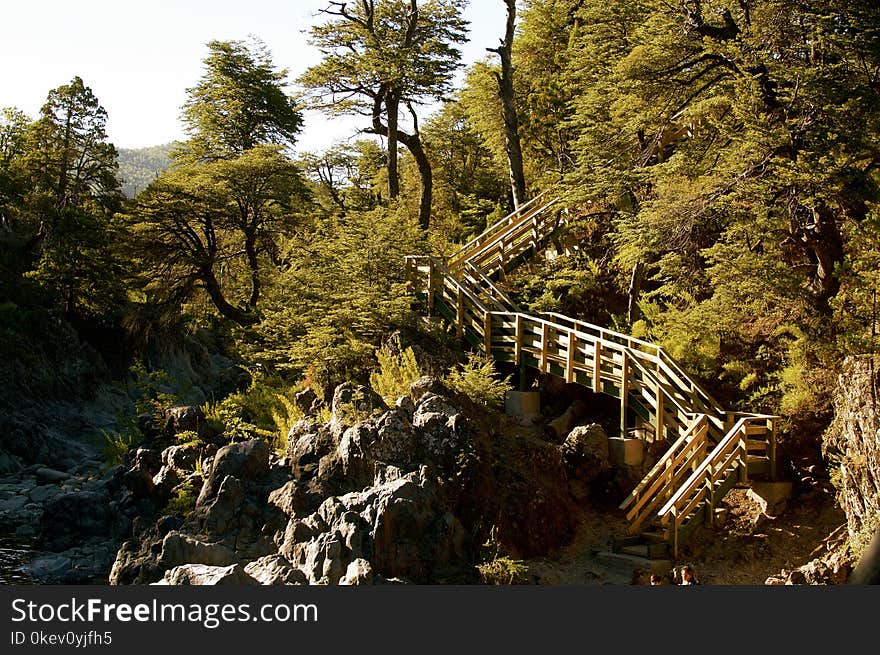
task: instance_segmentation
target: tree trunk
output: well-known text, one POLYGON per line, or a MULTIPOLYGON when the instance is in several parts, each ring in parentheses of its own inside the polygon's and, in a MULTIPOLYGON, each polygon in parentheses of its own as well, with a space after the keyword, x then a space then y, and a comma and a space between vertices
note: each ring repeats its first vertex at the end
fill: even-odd
POLYGON ((510 182, 515 208, 519 208, 526 200, 526 187, 524 175, 522 150, 519 135, 519 129, 518 118, 515 106, 515 98, 513 78, 512 49, 515 28, 516 8, 516 0, 505 0, 507 7, 507 16, 505 38, 499 48, 489 50, 497 53, 501 60, 501 75, 496 75, 503 112, 506 150, 508 158, 510 182))
POLYGON ((628 294, 628 321, 630 326, 636 321, 639 310, 638 305, 638 299, 640 295, 643 275, 643 266, 642 262, 637 262, 633 267, 628 294))
POLYGON ((256 241, 256 235, 251 233, 246 233, 245 238, 245 251, 251 275, 251 293, 247 303, 248 308, 254 309, 258 302, 261 290, 261 284, 259 274, 259 268, 257 256, 256 241))
POLYGON ((205 289, 218 311, 225 317, 243 326, 251 325, 256 323, 256 318, 252 315, 233 305, 228 302, 223 295, 220 285, 213 271, 209 269, 201 269, 199 277, 205 286, 205 289))
POLYGON ((419 228, 427 232, 430 226, 433 184, 432 169, 429 161, 424 151, 419 135, 411 135, 398 131, 399 140, 405 145, 416 161, 420 175, 421 185, 421 192, 419 212, 419 228))
POLYGON ((385 102, 388 120, 387 133, 387 142, 388 155, 387 168, 389 192, 389 196, 391 200, 398 198, 400 192, 398 170, 398 137, 399 99, 393 90, 388 90, 385 95, 385 102))

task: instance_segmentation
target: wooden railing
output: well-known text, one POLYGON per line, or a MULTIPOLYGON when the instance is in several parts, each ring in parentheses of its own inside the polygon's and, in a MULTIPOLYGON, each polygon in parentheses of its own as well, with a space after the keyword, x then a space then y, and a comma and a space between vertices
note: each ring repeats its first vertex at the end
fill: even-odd
POLYGON ((704 511, 711 522, 715 506, 737 472, 744 481, 753 462, 775 477, 775 443, 774 416, 726 413, 712 396, 686 374, 661 346, 552 312, 538 316, 520 312, 513 300, 493 283, 489 275, 545 238, 556 227, 539 223, 539 218, 556 200, 542 204, 539 197, 467 244, 445 264, 435 257, 419 256, 407 257, 407 273, 412 292, 424 295, 430 314, 439 314, 455 327, 457 335, 502 361, 527 366, 621 399, 621 436, 627 436, 629 409, 647 427, 653 440, 672 444, 620 507, 627 512, 630 533, 638 533, 646 523, 659 523, 665 530, 676 557, 682 526, 694 521, 704 511))
POLYGON ((523 206, 516 212, 498 222, 478 237, 467 244, 447 260, 448 268, 457 274, 466 261, 490 277, 502 271, 524 253, 530 250, 537 251, 539 245, 559 227, 558 220, 553 220, 549 211, 558 201, 558 197, 545 202, 542 195, 523 206))
POLYGON ((637 534, 644 523, 652 518, 660 506, 668 501, 684 479, 695 470, 706 458, 708 439, 708 421, 706 415, 698 414, 693 419, 689 427, 630 494, 621 505, 621 509, 627 510, 626 518, 630 523, 629 530, 630 534, 637 534))
POLYGON ((521 222, 523 217, 533 210, 538 202, 542 201, 548 194, 547 190, 521 206, 511 213, 485 229, 482 233, 467 243, 447 258, 447 265, 455 271, 461 263, 468 260, 489 241, 494 239, 508 230, 510 226, 521 222))
POLYGON ((776 459, 773 450, 775 446, 773 421, 775 416, 757 415, 743 415, 670 497, 657 514, 660 524, 669 527, 669 535, 673 557, 677 557, 680 531, 686 523, 696 520, 700 512, 705 512, 705 519, 709 524, 713 523, 715 506, 726 491, 726 487, 736 480, 743 483, 748 481, 750 457, 767 457, 771 464, 776 459))

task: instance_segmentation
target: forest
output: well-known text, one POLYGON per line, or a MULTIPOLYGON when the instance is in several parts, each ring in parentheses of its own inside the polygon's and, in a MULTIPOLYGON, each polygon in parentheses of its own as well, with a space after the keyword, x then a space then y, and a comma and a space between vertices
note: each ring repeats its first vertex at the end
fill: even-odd
MULTIPOLYGON (((462 88, 453 85, 467 31, 462 0, 330 2, 309 36, 323 59, 289 85, 288 71, 259 40, 210 42, 202 74, 181 110, 187 136, 145 180, 120 172, 120 153, 105 135, 107 115, 84 75, 49 91, 38 117, 5 107, 0 124, 0 412, 7 415, 57 398, 86 399, 111 380, 143 392, 107 443, 124 449, 138 444, 137 414, 147 405, 205 404, 229 431, 282 444, 298 415, 293 396, 309 387, 321 398, 345 381, 368 381, 390 367, 381 347, 387 335, 402 330, 452 345, 452 335, 424 322, 406 284, 405 255, 447 255, 521 204, 545 191, 560 197, 568 214, 566 255, 534 261, 504 279, 504 287, 527 311, 560 313, 658 343, 731 409, 778 415, 780 435, 795 468, 824 461, 822 436, 834 418, 832 399, 844 359, 877 350, 877 284, 880 273, 880 7, 872 0, 528 0, 508 5, 508 25, 498 24, 498 47, 467 71, 462 88), (163 356, 193 339, 249 371, 248 387, 208 398, 163 367, 163 356), (306 108, 361 117, 362 137, 320 152, 293 155, 306 108), (424 105, 438 101, 441 109, 423 116, 424 105)), ((485 389, 499 381, 475 354, 459 368, 485 389)))

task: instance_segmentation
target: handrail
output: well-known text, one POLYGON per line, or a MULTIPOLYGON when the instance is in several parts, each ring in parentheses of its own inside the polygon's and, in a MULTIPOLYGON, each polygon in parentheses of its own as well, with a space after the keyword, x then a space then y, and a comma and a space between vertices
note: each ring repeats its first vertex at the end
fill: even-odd
POLYGON ((480 241, 503 225, 510 225, 514 218, 519 214, 524 212, 550 191, 546 190, 519 207, 512 212, 484 230, 484 231, 467 243, 454 253, 447 258, 450 261, 454 261, 460 258, 460 256, 475 245, 479 245, 480 241))
MULTIPOLYGON (((485 238, 490 239, 485 243, 477 244, 478 249, 474 251, 467 257, 466 261, 471 261, 480 257, 486 254, 494 247, 500 244, 512 233, 522 230, 524 235, 531 226, 526 223, 559 201, 555 198, 539 208, 523 216, 519 222, 512 223, 504 230, 492 235, 487 234, 485 238)), ((460 257, 457 256, 449 258, 450 263, 458 264, 460 257)))
POLYGON ((695 460, 701 461, 705 456, 708 428, 707 415, 701 414, 696 417, 688 429, 656 464, 624 501, 620 506, 621 511, 629 508, 626 518, 630 521, 629 533, 635 533, 658 505, 672 495, 675 486, 685 474, 689 465, 693 465, 695 460))
POLYGON ((659 345, 550 311, 537 316, 524 313, 506 293, 497 287, 482 267, 495 267, 520 255, 537 239, 546 238, 548 223, 536 223, 535 218, 559 200, 537 206, 543 193, 472 240, 446 261, 455 261, 454 267, 432 256, 407 256, 410 281, 423 284, 427 267, 428 297, 454 313, 460 336, 477 337, 487 353, 502 357, 508 352, 518 365, 524 360, 544 371, 562 369, 568 382, 591 380, 595 391, 608 390, 603 381, 619 387, 623 414, 630 400, 654 415, 656 431, 671 435, 670 430, 680 435, 619 507, 625 511, 633 534, 653 515, 664 526, 673 521, 669 534, 676 557, 680 527, 703 506, 715 507, 715 490, 740 468, 743 481, 747 478, 752 455, 768 459, 772 476, 775 469, 774 415, 728 412, 669 356, 659 345), (750 429, 750 423, 766 421, 765 429, 750 429), (705 453, 711 442, 716 442, 709 455, 705 453))
POLYGON ((711 468, 725 453, 733 442, 742 439, 741 431, 751 417, 742 417, 729 431, 691 475, 676 491, 659 511, 657 516, 662 519, 673 510, 681 499, 686 497, 706 482, 707 474, 711 468))

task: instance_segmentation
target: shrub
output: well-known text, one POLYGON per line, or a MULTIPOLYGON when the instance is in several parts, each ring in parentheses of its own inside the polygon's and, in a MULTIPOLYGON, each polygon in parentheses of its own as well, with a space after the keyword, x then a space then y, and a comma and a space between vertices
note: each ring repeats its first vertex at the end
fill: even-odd
POLYGON ((379 365, 379 370, 372 373, 370 379, 372 389, 391 405, 400 397, 408 394, 410 385, 422 376, 418 363, 411 348, 407 348, 398 356, 387 354, 381 350, 376 350, 376 355, 379 365))
POLYGON ((506 392, 511 388, 510 377, 499 380, 493 361, 483 354, 469 354, 468 361, 450 372, 446 379, 446 383, 449 387, 466 395, 475 402, 492 409, 500 409, 503 405, 506 392))
POLYGON ((163 513, 186 516, 194 510, 197 501, 197 497, 193 490, 189 488, 184 488, 179 491, 176 496, 170 499, 166 505, 163 513))
POLYGON ((127 454, 141 439, 141 434, 136 428, 123 430, 119 432, 110 432, 105 430, 101 430, 104 440, 102 449, 105 459, 109 464, 114 465, 123 463, 127 454))

